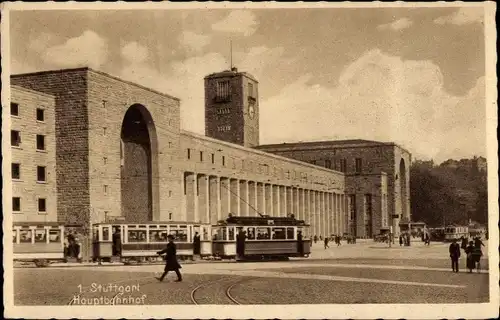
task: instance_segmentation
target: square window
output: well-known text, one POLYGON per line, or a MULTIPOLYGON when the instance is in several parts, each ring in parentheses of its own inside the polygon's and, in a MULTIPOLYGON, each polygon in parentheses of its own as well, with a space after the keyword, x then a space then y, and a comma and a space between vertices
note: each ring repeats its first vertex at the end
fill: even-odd
POLYGON ((19 116, 19 105, 16 103, 11 103, 11 115, 15 116, 19 116))
POLYGON ((41 182, 45 182, 46 180, 46 168, 42 166, 37 166, 37 181, 41 182))
POLYGON ((21 198, 19 197, 14 197, 12 198, 13 212, 20 212, 21 210, 21 198))
POLYGON ((20 146, 21 142, 21 136, 20 132, 15 130, 11 130, 11 146, 20 146))
POLYGON ((44 109, 37 108, 36 113, 36 120, 38 121, 42 121, 43 123, 44 119, 44 109))
POLYGON ((38 201, 38 212, 40 212, 45 213, 46 211, 46 199, 44 198, 39 198, 38 201))
POLYGON ((12 179, 20 179, 20 164, 16 163, 12 163, 12 179))
POLYGON ((36 135, 36 146, 37 150, 45 150, 45 136, 41 135, 36 135))

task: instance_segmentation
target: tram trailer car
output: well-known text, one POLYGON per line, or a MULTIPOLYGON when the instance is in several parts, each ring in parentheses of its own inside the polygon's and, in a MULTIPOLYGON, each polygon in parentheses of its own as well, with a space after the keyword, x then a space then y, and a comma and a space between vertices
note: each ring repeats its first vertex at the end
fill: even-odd
POLYGON ((311 240, 308 234, 308 227, 303 220, 298 220, 293 217, 271 217, 267 216, 257 217, 242 217, 230 216, 225 220, 221 220, 217 225, 212 227, 213 234, 212 241, 213 254, 223 259, 236 259, 237 261, 254 260, 262 260, 283 259, 287 260, 291 257, 308 257, 311 252, 311 240), (298 239, 300 234, 303 239, 298 239))
POLYGON ((45 266, 54 261, 64 261, 66 258, 64 253, 65 229, 64 225, 59 223, 41 222, 18 222, 13 225, 13 260, 21 262, 34 262, 36 266, 40 267, 45 266))
POLYGON ((467 238, 469 237, 469 228, 466 226, 449 226, 445 228, 445 240, 446 242, 450 242, 454 240, 458 240, 462 237, 467 238))
POLYGON ((102 223, 93 225, 93 260, 108 262, 115 260, 119 260, 126 263, 132 261, 157 261, 163 259, 157 255, 157 252, 165 248, 168 242, 167 235, 174 235, 177 250, 177 256, 181 259, 193 259, 194 253, 194 246, 193 239, 196 232, 200 235, 200 256, 211 256, 210 230, 210 226, 199 224, 183 222, 170 222, 156 222, 137 224, 116 224, 102 223))

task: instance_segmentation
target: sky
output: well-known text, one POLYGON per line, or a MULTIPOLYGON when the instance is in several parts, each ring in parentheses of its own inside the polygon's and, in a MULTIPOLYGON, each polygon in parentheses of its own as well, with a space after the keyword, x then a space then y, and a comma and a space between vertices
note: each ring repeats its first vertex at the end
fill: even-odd
POLYGON ((11 74, 88 66, 180 98, 181 102, 181 125, 184 130, 204 134, 204 75, 229 69, 230 63, 230 40, 233 44, 233 64, 241 71, 250 72, 259 82, 260 126, 260 144, 345 139, 362 139, 392 142, 402 145, 412 153, 414 159, 441 161, 486 155, 485 64, 484 8, 375 8, 147 10, 93 11, 74 10, 14 11, 10 15, 11 74))

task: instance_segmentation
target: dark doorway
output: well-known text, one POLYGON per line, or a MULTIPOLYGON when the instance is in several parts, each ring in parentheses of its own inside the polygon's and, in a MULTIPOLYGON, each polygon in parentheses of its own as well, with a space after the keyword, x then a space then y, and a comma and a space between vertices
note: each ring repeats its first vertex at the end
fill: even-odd
POLYGON ((149 112, 143 105, 132 105, 126 113, 123 121, 121 133, 120 158, 121 170, 121 204, 122 214, 128 223, 135 222, 139 223, 153 221, 153 159, 154 151, 156 151, 156 146, 152 147, 151 131, 155 135, 153 122, 149 112))

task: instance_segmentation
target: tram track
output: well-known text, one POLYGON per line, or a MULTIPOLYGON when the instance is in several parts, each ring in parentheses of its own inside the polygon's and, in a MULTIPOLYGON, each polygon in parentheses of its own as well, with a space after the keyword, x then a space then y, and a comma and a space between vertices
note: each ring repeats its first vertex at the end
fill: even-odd
MULTIPOLYGON (((234 282, 234 277, 225 277, 216 280, 208 281, 199 285, 192 290, 191 291, 190 296, 192 303, 196 305, 207 304, 230 304, 241 305, 241 303, 231 294, 231 290, 237 285, 241 283, 247 279, 239 279, 234 282), (197 298, 197 294, 202 290, 200 289, 206 289, 214 286, 217 292, 218 286, 223 286, 224 298, 220 299, 221 295, 217 296, 219 300, 226 300, 223 302, 230 302, 228 303, 206 303, 199 301, 202 299, 197 298), (228 284, 225 284, 226 281, 232 281, 228 284)), ((204 299, 208 298, 205 295, 204 299)))

